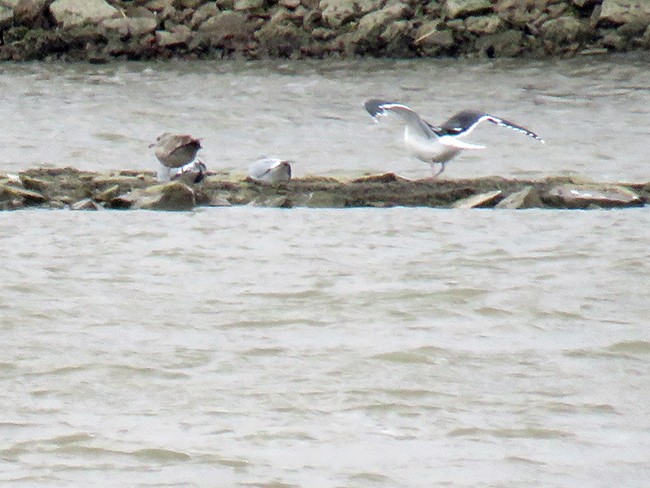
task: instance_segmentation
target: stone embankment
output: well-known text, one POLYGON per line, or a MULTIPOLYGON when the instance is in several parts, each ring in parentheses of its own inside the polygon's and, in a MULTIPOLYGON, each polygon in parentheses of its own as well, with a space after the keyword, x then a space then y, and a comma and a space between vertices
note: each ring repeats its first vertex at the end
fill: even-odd
POLYGON ((569 55, 650 49, 650 0, 278 0, 0 0, 0 60, 60 59, 104 62, 114 59, 140 59, 242 57, 250 59, 273 57, 299 58, 362 55, 382 57, 497 57, 569 55))
POLYGON ((233 180, 210 174, 198 185, 188 186, 178 181, 160 185, 152 172, 124 171, 106 174, 78 170, 70 168, 36 168, 14 175, 0 175, 0 210, 35 208, 86 210, 116 209, 191 210, 198 206, 220 206, 245 205, 286 208, 297 207, 330 208, 411 206, 446 208, 504 208, 508 209, 531 208, 588 209, 643 206, 650 201, 650 184, 608 184, 583 182, 570 178, 550 178, 536 181, 512 180, 496 177, 465 180, 407 180, 392 174, 369 176, 349 181, 318 177, 298 179, 280 185, 264 185, 245 180, 233 180))

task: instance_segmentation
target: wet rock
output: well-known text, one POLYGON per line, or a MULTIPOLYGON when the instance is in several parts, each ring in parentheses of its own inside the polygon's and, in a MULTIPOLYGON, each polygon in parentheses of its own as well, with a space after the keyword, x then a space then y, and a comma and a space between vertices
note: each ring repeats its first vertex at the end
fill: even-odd
POLYGON ((99 201, 108 202, 112 201, 115 198, 119 196, 122 192, 122 190, 118 184, 115 184, 103 190, 95 193, 94 198, 99 201))
POLYGON ((539 208, 543 208, 544 205, 540 198, 538 193, 533 186, 529 185, 516 192, 511 194, 498 203, 494 208, 505 209, 518 209, 539 208))
POLYGON ((45 196, 38 192, 15 186, 6 184, 0 184, 0 201, 11 201, 26 205, 39 205, 45 203, 47 200, 45 196))
POLYGON ((492 7, 490 0, 447 0, 445 6, 445 10, 447 17, 452 19, 470 16, 471 15, 478 15, 490 11, 492 7))
POLYGON ((73 203, 70 207, 71 210, 79 211, 84 210, 96 211, 102 209, 96 202, 89 198, 84 199, 73 203))
POLYGON ((641 20, 647 26, 650 22, 650 3, 646 0, 604 0, 602 6, 598 20, 598 25, 619 25, 641 20))
POLYGON ((25 175, 21 175, 19 180, 24 187, 29 190, 33 190, 39 192, 43 194, 47 192, 51 188, 52 184, 51 182, 45 179, 32 177, 25 175))
POLYGON ((588 208, 591 204, 601 208, 607 208, 637 206, 643 205, 643 202, 639 195, 633 191, 621 186, 588 184, 582 185, 568 184, 564 184, 553 187, 549 190, 546 196, 552 203, 569 208, 588 208))
POLYGON ((489 206, 502 194, 502 190, 495 190, 493 191, 487 192, 461 199, 453 203, 452 208, 459 209, 467 209, 485 207, 489 206))
POLYGON ((333 192, 323 191, 314 191, 307 195, 306 201, 302 202, 303 205, 311 208, 342 208, 346 207, 346 200, 344 196, 333 192))
POLYGON ((50 11, 57 24, 61 25, 66 28, 72 27, 85 24, 97 24, 103 20, 114 16, 118 14, 118 10, 104 0, 55 0, 50 6, 50 11))
POLYGON ((192 210, 196 204, 196 198, 195 193, 191 188, 184 184, 179 182, 173 182, 162 185, 157 185, 142 189, 137 189, 113 199, 110 205, 115 208, 125 208, 176 211, 185 211, 192 210))

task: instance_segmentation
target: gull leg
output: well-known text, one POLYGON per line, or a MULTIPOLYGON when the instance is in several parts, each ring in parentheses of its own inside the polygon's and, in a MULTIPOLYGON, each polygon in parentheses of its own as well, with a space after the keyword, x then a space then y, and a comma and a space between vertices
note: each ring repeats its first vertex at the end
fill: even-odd
MULTIPOLYGON (((440 174, 444 172, 445 168, 446 162, 441 162, 441 168, 431 176, 431 179, 436 179, 440 174)), ((435 164, 436 163, 431 163, 432 170, 434 170, 435 164)))

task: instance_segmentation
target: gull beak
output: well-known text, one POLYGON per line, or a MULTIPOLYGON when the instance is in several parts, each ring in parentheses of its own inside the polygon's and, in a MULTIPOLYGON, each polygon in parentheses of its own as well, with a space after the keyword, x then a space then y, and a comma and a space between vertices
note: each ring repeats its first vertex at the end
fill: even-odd
POLYGON ((148 148, 153 148, 155 144, 156 143, 150 143, 148 146, 148 148))

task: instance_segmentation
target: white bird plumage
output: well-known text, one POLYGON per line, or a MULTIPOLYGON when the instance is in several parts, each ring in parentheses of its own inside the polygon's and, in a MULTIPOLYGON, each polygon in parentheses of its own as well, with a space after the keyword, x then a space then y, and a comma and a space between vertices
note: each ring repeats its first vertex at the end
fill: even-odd
POLYGON ((435 164, 440 163, 442 168, 432 176, 436 177, 444 171, 446 163, 455 157, 463 150, 475 150, 484 149, 485 146, 469 143, 460 139, 470 133, 482 122, 487 121, 497 125, 515 130, 539 141, 544 142, 537 134, 523 127, 498 117, 478 111, 468 110, 462 111, 456 114, 439 126, 435 126, 422 119, 417 113, 407 106, 400 103, 373 99, 365 102, 364 107, 376 122, 378 117, 385 116, 390 112, 395 113, 405 122, 404 139, 406 147, 419 159, 430 164, 433 171, 435 164))

